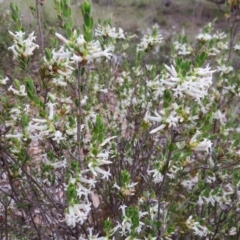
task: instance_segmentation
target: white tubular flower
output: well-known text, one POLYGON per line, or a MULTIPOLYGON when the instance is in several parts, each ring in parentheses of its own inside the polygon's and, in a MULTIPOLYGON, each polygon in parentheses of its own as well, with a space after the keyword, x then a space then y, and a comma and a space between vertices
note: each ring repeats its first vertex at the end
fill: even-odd
POLYGON ((151 34, 144 35, 141 41, 137 46, 137 47, 136 51, 138 52, 151 50, 153 48, 160 45, 162 43, 163 39, 163 37, 159 32, 158 26, 154 26, 151 34))
POLYGON ((65 140, 65 137, 63 137, 61 132, 58 130, 54 133, 54 137, 51 139, 57 142, 59 145, 60 141, 65 140))
POLYGON ((57 104, 49 102, 46 104, 49 108, 49 117, 48 115, 49 120, 53 120, 54 114, 54 106, 57 104))
POLYGON ((197 38, 199 41, 204 41, 205 42, 209 41, 213 38, 210 34, 206 33, 202 33, 198 35, 197 38))
POLYGON ((44 131, 48 129, 47 120, 43 119, 37 119, 33 118, 32 121, 30 121, 27 127, 27 131, 30 133, 34 132, 35 130, 40 131, 44 131))
POLYGON ((223 64, 223 65, 217 67, 218 71, 221 72, 221 76, 223 74, 227 74, 231 72, 232 70, 233 72, 233 67, 231 66, 227 66, 223 64))
POLYGON ((78 63, 83 61, 83 57, 79 56, 75 54, 74 54, 72 58, 71 56, 71 60, 73 60, 73 61, 78 63))
POLYGON ((118 32, 113 26, 113 28, 109 25, 104 26, 100 25, 98 25, 97 29, 95 31, 95 36, 110 37, 110 38, 119 39, 125 39, 124 32, 120 27, 118 30, 118 32))
POLYGON ((19 91, 13 88, 13 85, 11 85, 10 87, 9 85, 8 91, 11 91, 16 95, 20 94, 19 93, 19 91))
POLYGON ((0 79, 0 84, 2 85, 6 85, 9 79, 8 77, 3 78, 5 79, 0 79))
POLYGON ((219 110, 218 110, 214 113, 213 118, 219 120, 221 124, 221 125, 225 125, 225 124, 227 120, 225 114, 224 114, 219 110))
POLYGON ((166 126, 166 124, 161 124, 161 125, 154 129, 149 132, 151 134, 155 133, 165 128, 166 126))
POLYGON ((226 33, 217 31, 214 35, 213 33, 213 38, 215 38, 217 40, 221 40, 227 38, 227 37, 226 33))
POLYGON ((89 179, 85 178, 80 174, 79 173, 79 178, 80 182, 84 183, 89 185, 89 188, 95 187, 95 185, 97 181, 96 180, 91 178, 89 179))
POLYGON ((117 138, 117 136, 114 136, 110 137, 104 140, 100 145, 100 147, 103 147, 104 146, 113 139, 117 138))
MULTIPOLYGON (((152 116, 146 116, 146 120, 147 119, 158 122, 162 122, 163 118, 162 116, 161 116, 156 112, 155 111, 156 117, 152 116)), ((154 129, 150 131, 150 134, 156 133, 157 131, 161 131, 160 130, 165 128, 166 126, 166 124, 161 124, 161 125, 154 129)))
POLYGON ((212 142, 210 140, 204 139, 203 141, 199 142, 196 140, 197 138, 201 133, 198 130, 196 133, 191 139, 189 143, 190 149, 192 149, 194 151, 198 151, 202 152, 201 151, 210 153, 210 152, 212 148, 212 142))
POLYGON ((111 175, 110 170, 106 171, 102 169, 95 165, 93 164, 95 163, 91 162, 88 164, 89 171, 90 170, 95 177, 97 177, 99 174, 102 175, 103 180, 104 178, 108 179, 111 175))
MULTIPOLYGON (((56 78, 53 78, 52 81, 52 83, 56 85, 56 86, 60 86, 64 87, 67 86, 67 83, 64 79, 65 76, 64 75, 60 75, 56 78)), ((59 74, 59 71, 58 72, 59 74)))
POLYGON ((189 191, 191 191, 198 181, 198 175, 195 175, 195 176, 188 180, 183 180, 181 183, 181 185, 187 189, 189 191))
POLYGON ((111 175, 110 170, 106 171, 100 168, 100 166, 108 164, 112 164, 112 162, 106 159, 110 158, 109 157, 109 153, 108 151, 105 151, 101 152, 95 156, 96 155, 91 154, 92 159, 90 161, 88 165, 89 170, 90 170, 95 177, 97 177, 99 174, 103 176, 101 177, 104 178, 108 179, 111 175))
POLYGON ((206 226, 202 226, 198 223, 195 223, 194 226, 193 225, 191 229, 195 232, 193 233, 198 236, 203 237, 207 236, 207 235, 209 231, 207 227, 206 226))
POLYGON ((28 38, 24 40, 23 38, 25 34, 24 32, 16 32, 15 34, 10 31, 9 30, 10 36, 11 34, 14 38, 14 45, 8 48, 9 49, 13 51, 14 57, 14 58, 19 57, 23 57, 21 56, 27 57, 31 56, 36 48, 39 48, 39 46, 33 42, 36 40, 36 36, 34 36, 34 32, 31 33, 28 38))
POLYGON ((236 44, 234 47, 235 52, 236 51, 239 51, 240 49, 240 44, 236 44))
POLYGON ((113 188, 115 188, 119 190, 124 196, 131 196, 135 195, 135 186, 139 183, 135 182, 137 183, 133 183, 125 184, 125 185, 121 187, 119 186, 115 183, 114 182, 113 188))
POLYGON ((27 94, 25 91, 25 85, 21 85, 20 88, 20 90, 18 90, 14 89, 12 85, 8 88, 8 91, 12 91, 15 95, 22 96, 26 96, 27 94))
POLYGON ((99 234, 95 235, 93 235, 93 228, 90 228, 88 229, 89 233, 87 237, 87 238, 80 237, 78 240, 107 240, 110 238, 106 237, 98 237, 99 234))
POLYGON ((186 221, 185 223, 188 228, 194 231, 194 234, 201 237, 206 237, 209 232, 208 228, 204 226, 201 226, 199 222, 195 221, 192 217, 191 215, 186 221))
POLYGON ((237 233, 237 228, 235 227, 231 227, 231 229, 229 231, 229 235, 232 236, 236 235, 237 233))
POLYGON ((6 134, 5 137, 8 138, 16 138, 20 140, 21 138, 22 140, 23 134, 19 133, 16 134, 6 134))
POLYGON ((90 195, 90 189, 89 189, 85 187, 80 183, 78 181, 77 186, 77 190, 76 191, 79 198, 81 198, 83 195, 86 199, 89 193, 90 195))
POLYGON ((206 139, 205 139, 201 142, 197 143, 197 146, 196 144, 195 146, 196 142, 192 144, 191 149, 195 151, 202 151, 210 153, 209 152, 211 151, 212 145, 211 141, 206 139))
POLYGON ((64 49, 62 46, 59 50, 59 51, 56 52, 54 48, 52 51, 52 56, 53 60, 57 60, 57 59, 59 60, 69 58, 72 56, 72 52, 69 51, 64 49))
POLYGON ((176 50, 177 54, 177 55, 181 56, 190 55, 192 53, 192 49, 191 46, 186 43, 183 43, 176 41, 174 43, 175 52, 176 50))
POLYGON ((170 114, 170 116, 166 118, 166 122, 170 125, 167 126, 171 127, 174 126, 172 127, 176 127, 176 125, 178 122, 179 121, 179 117, 177 116, 174 115, 176 114, 170 114))
POLYGON ((74 211, 73 207, 69 207, 68 210, 67 214, 66 212, 65 215, 65 220, 67 225, 71 227, 75 227, 76 226, 77 218, 74 212, 74 211))
POLYGON ((87 203, 83 204, 74 204, 73 207, 74 211, 78 221, 79 221, 81 225, 82 224, 87 220, 87 217, 91 209, 91 203, 87 203))
POLYGON ((159 171, 161 170, 155 169, 151 170, 147 170, 147 172, 149 175, 154 174, 152 175, 154 183, 159 183, 163 181, 163 176, 161 172, 159 171))
POLYGON ((91 209, 91 203, 87 203, 83 204, 75 204, 71 206, 69 206, 66 213, 65 214, 65 220, 68 226, 73 227, 75 227, 77 222, 78 223, 83 224, 87 219, 87 217, 91 209))
POLYGON ((102 57, 105 57, 109 59, 112 55, 112 51, 114 50, 114 46, 110 46, 104 50, 103 51, 99 41, 92 41, 87 43, 84 39, 83 35, 82 34, 77 37, 76 34, 78 33, 74 32, 74 36, 72 41, 68 40, 61 35, 57 33, 55 34, 61 41, 67 45, 70 50, 71 51, 61 55, 61 58, 65 58, 63 57, 69 58, 73 61, 77 63, 79 63, 84 62, 82 63, 90 62, 95 59, 102 57), (70 57, 70 53, 71 52, 72 53, 70 57))
POLYGON ((56 37, 60 39, 63 43, 67 44, 71 41, 68 40, 60 34, 59 33, 55 33, 56 37))
POLYGON ((13 36, 16 41, 21 44, 23 43, 23 38, 25 34, 25 32, 20 31, 15 33, 15 34, 10 31, 9 30, 9 34, 13 36))
POLYGON ((169 73, 173 78, 177 78, 177 73, 174 66, 172 65, 170 66, 172 67, 170 67, 165 64, 164 65, 165 67, 169 73))
POLYGON ((161 36, 160 34, 155 36, 149 35, 145 35, 142 39, 141 43, 137 45, 137 52, 146 51, 149 49, 153 48, 155 46, 160 44, 160 42, 161 44, 163 39, 162 34, 161 36))
POLYGON ((112 47, 110 47, 106 49, 102 51, 102 50, 98 52, 93 53, 85 56, 84 59, 84 60, 91 61, 97 58, 101 57, 105 57, 109 59, 112 55, 113 54, 109 51, 112 51, 112 47))
POLYGON ((22 85, 21 84, 19 92, 19 96, 27 96, 27 93, 25 91, 25 87, 26 86, 22 85))
POLYGON ((170 66, 165 65, 165 69, 166 68, 168 73, 166 77, 166 79, 161 79, 161 82, 174 92, 174 96, 179 98, 183 96, 183 94, 190 96, 195 99, 198 100, 202 98, 207 95, 208 88, 211 86, 212 82, 212 75, 215 71, 210 69, 208 65, 204 68, 196 68, 187 76, 183 77, 179 75, 178 77, 178 74, 174 66, 168 67, 170 66))

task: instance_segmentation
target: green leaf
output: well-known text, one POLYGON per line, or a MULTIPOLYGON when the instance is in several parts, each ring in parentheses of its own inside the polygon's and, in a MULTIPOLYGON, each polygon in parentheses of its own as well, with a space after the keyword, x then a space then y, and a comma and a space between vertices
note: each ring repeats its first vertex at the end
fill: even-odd
POLYGON ((71 38, 72 34, 72 29, 68 27, 65 29, 65 32, 68 38, 71 38))
POLYGON ((64 4, 64 7, 62 9, 63 16, 67 18, 71 15, 71 8, 67 5, 69 4, 64 4))
POLYGON ((14 83, 17 88, 20 88, 21 85, 19 80, 18 79, 14 79, 14 83))
POLYGON ((73 71, 73 75, 76 79, 78 76, 78 71, 79 73, 78 69, 76 69, 73 71))
POLYGON ((92 19, 89 13, 85 13, 83 17, 84 21, 84 23, 86 26, 86 27, 90 28, 92 25, 92 19))
POLYGON ((28 125, 29 121, 29 117, 27 115, 23 114, 21 117, 21 121, 22 127, 26 127, 28 125))
POLYGON ((84 35, 88 35, 91 30, 84 24, 83 25, 83 33, 84 35))
POLYGON ((67 23, 70 28, 73 28, 74 24, 74 22, 73 18, 68 18, 67 23))
POLYGON ((74 99, 76 107, 79 107, 80 106, 79 101, 76 97, 75 100, 74 99))
POLYGON ((85 41, 90 42, 92 41, 94 37, 94 33, 92 32, 90 32, 86 37, 84 34, 84 37, 85 41))
POLYGON ((90 19, 90 23, 89 28, 92 29, 93 29, 94 23, 92 16, 90 19))
POLYGON ((88 126, 91 131, 93 128, 92 122, 89 120, 88 121, 88 126))
POLYGON ((204 63, 206 60, 208 55, 206 54, 208 53, 202 52, 198 55, 197 54, 196 63, 197 67, 201 67, 204 63))
POLYGON ((12 18, 16 23, 18 21, 18 17, 19 13, 18 12, 18 8, 15 4, 11 2, 10 4, 10 8, 12 13, 12 18))
POLYGON ((45 55, 47 60, 50 61, 52 58, 52 53, 50 49, 46 48, 45 49, 45 55))
POLYGON ((78 160, 77 162, 76 160, 71 163, 71 168, 75 173, 79 172, 79 165, 78 160))
POLYGON ((38 97, 34 96, 33 95, 33 100, 36 105, 39 105, 40 103, 40 99, 38 97))
POLYGON ((91 3, 89 1, 85 0, 83 1, 85 2, 83 2, 81 7, 82 11, 82 14, 84 17, 85 13, 91 14, 91 3))
POLYGON ((66 193, 68 202, 71 202, 72 199, 77 199, 77 195, 76 186, 74 184, 70 183, 69 183, 67 188, 67 192, 66 193))
POLYGON ((171 102, 171 95, 170 91, 166 89, 164 92, 163 99, 164 97, 164 102, 168 103, 171 102))
POLYGON ((122 170, 121 173, 121 179, 120 177, 121 181, 119 182, 121 182, 121 186, 123 186, 130 183, 131 179, 131 176, 127 170, 122 170))
POLYGON ((85 72, 85 68, 83 66, 81 69, 81 76, 83 76, 85 72))
POLYGON ((113 225, 109 219, 108 219, 104 221, 103 227, 103 231, 104 231, 106 235, 110 234, 113 228, 113 225))
POLYGON ((26 78, 25 81, 26 88, 27 94, 30 100, 33 100, 35 93, 35 87, 33 82, 30 78, 26 78))

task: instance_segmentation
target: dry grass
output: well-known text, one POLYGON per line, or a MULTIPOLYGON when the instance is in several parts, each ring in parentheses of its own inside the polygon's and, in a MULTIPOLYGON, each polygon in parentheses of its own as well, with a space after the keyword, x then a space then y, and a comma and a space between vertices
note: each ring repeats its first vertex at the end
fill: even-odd
MULTIPOLYGON (((159 24, 164 34, 173 36, 180 33, 184 29, 190 40, 194 38, 199 29, 215 18, 219 18, 216 22, 217 28, 226 30, 228 26, 223 14, 216 5, 204 0, 200 1, 188 0, 172 0, 172 4, 168 7, 164 6, 161 0, 92 0, 93 4, 93 14, 96 25, 99 19, 105 20, 110 18, 115 26, 123 28, 127 32, 139 33, 156 23, 159 24)), ((38 36, 36 18, 31 14, 30 6, 35 7, 35 1, 31 0, 13 0, 11 1, 18 5, 21 13, 21 18, 23 25, 28 32, 35 31, 38 36)), ((41 11, 44 29, 45 41, 49 39, 48 35, 49 35, 52 28, 55 31, 62 31, 57 28, 57 21, 56 14, 54 10, 53 0, 46 0, 41 11)), ((82 20, 80 8, 81 2, 80 0, 72 0, 72 15, 75 21, 77 27, 82 27, 82 20)), ((0 39, 0 45, 5 47, 9 46, 9 37, 7 37, 7 30, 9 27, 3 22, 1 26, 1 32, 5 32, 0 39)), ((6 9, 9 9, 9 2, 5 0, 3 4, 0 7, 0 12, 6 12, 6 9)), ((4 70, 4 64, 0 61, 1 65, 0 72, 4 70)), ((9 57, 5 62, 12 62, 9 57)), ((10 15, 8 21, 12 21, 10 15)))
MULTIPOLYGON (((224 22, 224 18, 223 13, 221 13, 216 5, 204 0, 200 1, 188 0, 174 0, 169 7, 164 6, 161 0, 105 0, 92 1, 94 2, 99 2, 93 4, 93 10, 96 23, 98 18, 103 19, 111 18, 113 23, 118 26, 123 28, 127 31, 133 30, 136 31, 144 29, 154 23, 158 23, 162 27, 166 29, 174 25, 178 29, 184 28, 188 29, 192 28, 196 30, 196 26, 201 26, 217 17, 220 24, 224 22)), ((29 6, 33 6, 34 8, 35 1, 27 0, 13 0, 11 1, 17 4, 21 10, 21 16, 22 20, 26 26, 35 27, 36 22, 30 11, 29 6)), ((56 23, 56 17, 53 11, 53 1, 45 1, 42 11, 43 19, 53 24, 56 23)), ((77 25, 81 26, 82 22, 80 11, 80 7, 81 1, 72 0, 73 10, 73 16, 76 21, 77 25)), ((5 1, 3 5, 4 9, 9 4, 5 1)))

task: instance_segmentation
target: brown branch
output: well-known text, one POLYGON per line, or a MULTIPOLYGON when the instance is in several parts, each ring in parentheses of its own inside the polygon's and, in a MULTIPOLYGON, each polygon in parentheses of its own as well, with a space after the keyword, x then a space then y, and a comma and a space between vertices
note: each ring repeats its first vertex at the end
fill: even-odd
POLYGON ((43 34, 41 22, 40 11, 40 7, 39 0, 36 0, 36 4, 37 20, 38 28, 40 39, 40 48, 42 56, 44 55, 44 45, 43 34))

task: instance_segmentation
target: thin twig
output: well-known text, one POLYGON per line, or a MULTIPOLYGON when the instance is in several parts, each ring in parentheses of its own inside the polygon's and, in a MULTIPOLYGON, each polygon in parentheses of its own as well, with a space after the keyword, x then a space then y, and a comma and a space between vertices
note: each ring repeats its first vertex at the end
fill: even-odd
POLYGON ((82 141, 81 132, 82 114, 81 96, 82 79, 81 78, 81 66, 79 63, 77 67, 78 71, 78 72, 76 80, 76 95, 78 103, 77 104, 77 140, 78 158, 80 164, 81 170, 82 172, 85 168, 84 169, 83 155, 81 147, 81 139, 82 141))
MULTIPOLYGON (((172 156, 173 150, 172 152, 171 147, 173 143, 173 138, 169 146, 169 149, 167 157, 165 172, 164 171, 163 179, 158 192, 158 217, 157 215, 158 222, 160 219, 160 201, 162 196, 165 183, 167 174, 169 168, 169 164, 172 156)), ((156 239, 160 239, 161 231, 159 227, 158 232, 158 238, 156 239)))
POLYGON ((44 55, 44 45, 43 34, 41 22, 40 11, 40 7, 39 0, 36 0, 36 4, 37 20, 38 28, 40 40, 40 48, 42 56, 44 55))

